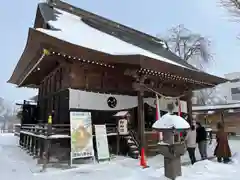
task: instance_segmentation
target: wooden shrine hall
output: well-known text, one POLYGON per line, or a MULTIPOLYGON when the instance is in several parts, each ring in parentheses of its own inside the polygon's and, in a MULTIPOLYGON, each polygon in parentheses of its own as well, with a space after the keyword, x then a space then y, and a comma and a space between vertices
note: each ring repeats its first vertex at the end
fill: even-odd
MULTIPOLYGON (((210 88, 227 81, 225 79, 202 72, 193 67, 165 48, 163 41, 157 38, 107 19, 60 1, 56 0, 38 4, 34 26, 29 29, 27 42, 24 50, 8 82, 18 86, 38 89, 37 115, 29 121, 22 120, 22 137, 19 142, 34 155, 41 158, 46 151, 45 145, 41 139, 52 139, 65 148, 70 148, 70 111, 88 111, 92 113, 92 124, 113 124, 110 129, 107 125, 107 131, 112 132, 115 126, 111 116, 120 111, 127 110, 131 113, 132 131, 139 151, 139 146, 147 148, 151 138, 145 130, 145 123, 149 107, 154 108, 155 92, 169 97, 179 97, 181 105, 188 115, 191 122, 191 91, 205 88, 210 88), (52 115, 51 130, 46 127, 49 115, 52 115)), ((115 141, 108 137, 109 144, 115 141)))

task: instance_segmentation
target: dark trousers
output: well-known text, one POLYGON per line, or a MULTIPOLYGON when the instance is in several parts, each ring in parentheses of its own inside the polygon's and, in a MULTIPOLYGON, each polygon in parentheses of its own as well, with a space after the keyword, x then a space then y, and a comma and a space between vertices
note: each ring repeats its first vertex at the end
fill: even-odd
POLYGON ((195 152, 195 148, 189 148, 191 147, 187 148, 188 153, 192 164, 194 164, 196 161, 195 152))
POLYGON ((230 158, 226 157, 227 158, 217 157, 217 161, 220 162, 224 161, 222 162, 226 163, 230 162, 230 158))
POLYGON ((201 159, 203 160, 207 159, 207 141, 202 141, 198 143, 199 153, 200 151, 201 159))

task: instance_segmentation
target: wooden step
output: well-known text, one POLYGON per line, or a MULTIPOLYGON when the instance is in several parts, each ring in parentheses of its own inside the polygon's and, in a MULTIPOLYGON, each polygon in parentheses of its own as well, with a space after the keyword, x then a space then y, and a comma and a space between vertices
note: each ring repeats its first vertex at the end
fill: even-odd
POLYGON ((156 147, 156 148, 160 146, 157 144, 148 144, 147 146, 148 148, 155 147, 156 147))

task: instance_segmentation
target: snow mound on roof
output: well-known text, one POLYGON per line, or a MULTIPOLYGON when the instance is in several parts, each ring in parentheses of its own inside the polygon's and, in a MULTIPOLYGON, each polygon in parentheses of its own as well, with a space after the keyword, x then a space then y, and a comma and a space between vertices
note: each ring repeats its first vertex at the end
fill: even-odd
POLYGON ((189 123, 183 118, 179 116, 175 115, 172 115, 168 113, 168 114, 163 115, 160 119, 155 122, 152 127, 155 129, 169 129, 173 128, 178 129, 189 129, 190 127, 189 123))
POLYGON ((180 64, 171 60, 136 46, 123 41, 115 37, 108 34, 102 32, 90 26, 83 21, 82 18, 64 11, 56 8, 53 9, 56 11, 56 20, 49 20, 48 23, 51 27, 58 30, 51 30, 47 29, 37 28, 37 30, 54 37, 76 45, 96 50, 102 52, 114 55, 133 55, 138 54, 142 55, 162 61, 168 63, 185 68, 188 68, 180 64))

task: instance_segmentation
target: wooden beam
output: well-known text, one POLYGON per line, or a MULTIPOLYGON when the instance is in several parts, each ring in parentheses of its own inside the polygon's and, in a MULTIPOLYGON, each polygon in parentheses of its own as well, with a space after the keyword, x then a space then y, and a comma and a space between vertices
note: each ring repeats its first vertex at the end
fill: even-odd
POLYGON ((149 92, 154 93, 149 89, 151 89, 163 95, 167 96, 171 96, 173 97, 183 95, 185 93, 186 93, 183 89, 170 87, 168 86, 164 86, 164 85, 160 87, 153 87, 152 85, 146 84, 142 85, 138 82, 134 82, 132 85, 133 89, 135 89, 137 91, 142 88, 145 92, 149 92))

